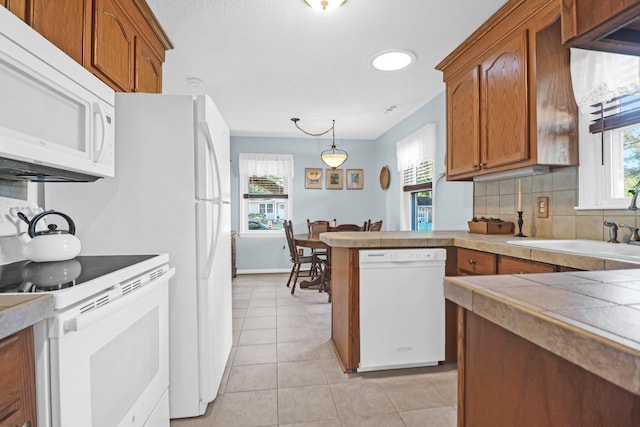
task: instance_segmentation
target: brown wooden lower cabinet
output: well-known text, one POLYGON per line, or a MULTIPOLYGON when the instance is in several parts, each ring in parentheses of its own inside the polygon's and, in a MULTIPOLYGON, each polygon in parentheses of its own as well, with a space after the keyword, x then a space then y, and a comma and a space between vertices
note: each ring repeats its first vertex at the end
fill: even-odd
POLYGON ((489 275, 497 273, 496 256, 495 254, 474 250, 463 248, 458 248, 457 253, 457 269, 458 275, 489 275))
POLYGON ((459 308, 458 409, 458 426, 625 426, 640 426, 640 397, 621 388, 469 311, 459 308))
POLYGON ((0 340, 0 426, 27 426, 36 427, 35 381, 34 362, 33 331, 31 327, 0 340))
POLYGON ((498 274, 515 274, 538 273, 548 273, 557 271, 555 265, 505 256, 500 255, 498 259, 498 266, 497 268, 498 274))

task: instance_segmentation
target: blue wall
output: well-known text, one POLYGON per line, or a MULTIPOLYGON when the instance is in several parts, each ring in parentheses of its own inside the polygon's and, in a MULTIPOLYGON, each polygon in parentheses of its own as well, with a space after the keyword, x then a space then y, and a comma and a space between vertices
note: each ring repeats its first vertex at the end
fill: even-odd
MULTIPOLYGON (((231 137, 231 185, 232 229, 239 230, 239 193, 238 154, 242 152, 294 154, 295 175, 293 182, 293 225, 296 232, 306 232, 306 219, 337 219, 338 223, 361 223, 368 219, 380 219, 384 221, 383 230, 400 230, 401 177, 396 169, 396 142, 429 123, 436 123, 437 145, 433 176, 437 177, 445 173, 446 129, 445 96, 443 92, 374 141, 360 140, 336 140, 336 145, 348 152, 349 158, 342 169, 364 169, 364 190, 312 190, 304 188, 304 168, 325 168, 318 155, 332 144, 330 140, 307 137, 289 138, 231 137), (382 190, 379 185, 379 175, 381 168, 387 164, 392 174, 388 190, 382 190)), ((289 271, 291 266, 284 236, 279 237, 245 236, 237 237, 237 267, 240 272, 289 271)), ((473 185, 469 183, 449 182, 442 178, 436 182, 434 192, 434 230, 467 229, 466 222, 471 218, 473 210, 473 185)))
MULTIPOLYGON (((306 219, 336 219, 338 223, 352 223, 361 224, 368 219, 383 219, 384 209, 382 191, 379 185, 379 172, 373 151, 374 142, 367 140, 336 140, 336 145, 349 153, 349 159, 340 169, 364 169, 364 181, 362 190, 341 190, 326 190, 323 177, 323 189, 305 189, 304 173, 306 168, 326 168, 319 156, 322 151, 330 147, 331 140, 307 137, 291 138, 231 137, 231 200, 232 230, 239 230, 239 206, 240 200, 238 158, 238 153, 273 153, 294 155, 294 174, 292 189, 294 231, 298 233, 307 232, 306 219)), ((240 272, 258 272, 276 270, 290 270, 291 266, 284 234, 279 237, 270 237, 241 235, 237 237, 237 267, 240 272)))
POLYGON ((386 161, 391 171, 391 184, 384 200, 385 210, 384 216, 387 223, 384 229, 391 230, 400 230, 401 183, 396 164, 396 142, 411 134, 425 125, 431 123, 436 123, 436 149, 434 165, 434 174, 435 186, 433 195, 434 203, 434 211, 433 226, 434 230, 454 230, 467 229, 466 221, 470 220, 473 214, 473 184, 469 182, 448 182, 444 177, 446 170, 445 162, 446 148, 446 93, 442 92, 404 120, 381 136, 375 141, 376 153, 376 158, 386 161))

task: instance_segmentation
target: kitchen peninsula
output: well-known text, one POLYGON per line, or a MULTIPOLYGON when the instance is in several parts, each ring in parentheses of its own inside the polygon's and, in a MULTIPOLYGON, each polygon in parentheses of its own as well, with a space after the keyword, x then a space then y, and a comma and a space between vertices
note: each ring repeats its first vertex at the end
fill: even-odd
POLYGON ((457 336, 459 385, 459 425, 523 425, 524 420, 536 420, 532 425, 587 425, 595 419, 611 420, 601 425, 638 425, 640 418, 640 303, 637 297, 640 287, 640 271, 634 263, 554 252, 505 244, 512 236, 476 235, 461 231, 431 232, 323 233, 320 238, 332 249, 332 341, 344 371, 357 370, 359 359, 358 303, 359 291, 358 253, 360 249, 423 247, 447 247, 447 277, 445 281, 445 296, 457 310, 458 331, 451 325, 452 313, 448 313, 447 360, 451 360, 451 349, 457 336), (507 259, 547 264, 561 273, 464 277, 456 277, 459 248, 507 259), (576 270, 620 270, 605 272, 576 270), (566 420, 579 420, 573 424, 566 420))

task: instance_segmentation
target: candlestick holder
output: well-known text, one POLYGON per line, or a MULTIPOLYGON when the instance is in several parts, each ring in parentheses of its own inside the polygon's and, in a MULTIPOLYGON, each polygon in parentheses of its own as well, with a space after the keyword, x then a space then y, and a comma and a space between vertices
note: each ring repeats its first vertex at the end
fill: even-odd
POLYGON ((528 237, 522 233, 523 219, 523 211, 517 211, 518 217, 517 221, 518 227, 518 233, 513 236, 515 237, 528 237))

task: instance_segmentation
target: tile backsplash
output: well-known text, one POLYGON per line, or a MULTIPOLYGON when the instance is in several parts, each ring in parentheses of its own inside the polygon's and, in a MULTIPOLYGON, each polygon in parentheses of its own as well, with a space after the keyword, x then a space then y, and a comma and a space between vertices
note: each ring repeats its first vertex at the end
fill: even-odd
MULTIPOLYGON (((528 236, 541 238, 606 240, 609 238, 608 229, 602 225, 605 219, 611 219, 618 224, 626 224, 632 226, 640 225, 636 211, 623 209, 617 210, 574 210, 578 203, 578 167, 568 167, 554 170, 547 174, 518 178, 511 178, 474 183, 474 216, 499 218, 516 223, 517 216, 516 212, 518 195, 518 179, 522 181, 523 225, 523 233, 528 236), (549 218, 536 218, 535 213, 537 197, 549 197, 549 218)), ((620 228, 618 235, 618 241, 625 241, 630 234, 628 229, 620 228)))

